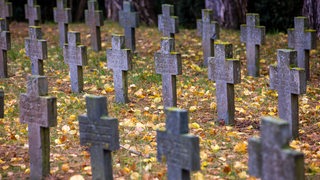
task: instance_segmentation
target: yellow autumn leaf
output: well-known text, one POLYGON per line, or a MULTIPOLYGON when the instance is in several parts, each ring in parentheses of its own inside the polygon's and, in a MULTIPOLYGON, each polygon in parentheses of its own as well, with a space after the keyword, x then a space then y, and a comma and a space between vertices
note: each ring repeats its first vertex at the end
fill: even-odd
POLYGON ((157 97, 155 98, 154 98, 153 102, 156 103, 160 103, 161 101, 161 97, 157 97))
POLYGON ((189 112, 193 112, 197 110, 197 106, 192 106, 189 108, 189 112))
POLYGON ((212 151, 213 153, 214 151, 214 153, 219 151, 220 150, 220 146, 216 144, 217 145, 211 145, 210 147, 212 151))
POLYGON ((197 180, 204 180, 204 177, 202 173, 200 172, 196 172, 198 173, 194 173, 194 179, 197 180))
POLYGON ((139 180, 140 178, 140 174, 138 172, 134 172, 130 175, 130 179, 133 180, 139 180))
POLYGON ((246 153, 247 149, 247 142, 245 141, 243 142, 241 142, 235 145, 234 150, 235 152, 240 153, 246 153))
POLYGON ((62 171, 66 172, 69 171, 70 167, 68 164, 63 164, 61 168, 62 170, 62 171))
POLYGON ((195 122, 191 124, 191 128, 194 129, 199 129, 200 127, 201 126, 197 123, 195 122))

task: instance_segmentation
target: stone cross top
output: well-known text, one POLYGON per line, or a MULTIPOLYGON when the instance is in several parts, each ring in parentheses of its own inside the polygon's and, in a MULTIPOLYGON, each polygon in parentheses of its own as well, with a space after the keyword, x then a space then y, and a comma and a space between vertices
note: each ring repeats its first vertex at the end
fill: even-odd
POLYGON ((9 27, 8 18, 12 17, 12 4, 11 2, 7 2, 7 0, 0 0, 0 18, 4 19, 4 29, 1 30, 5 31, 9 31, 9 27))
POLYGON ((20 123, 28 123, 29 148, 30 162, 30 179, 42 179, 46 176, 50 174, 50 132, 49 127, 57 126, 57 115, 56 98, 47 96, 48 92, 48 82, 45 76, 33 76, 28 76, 27 90, 27 94, 20 94, 20 123))
POLYGON ((116 96, 116 99, 115 97, 117 103, 127 103, 129 102, 128 95, 128 76, 127 78, 128 70, 132 70, 132 61, 131 50, 129 49, 125 49, 125 40, 124 36, 118 35, 112 35, 112 49, 108 49, 107 52, 107 64, 108 68, 112 69, 113 71, 114 84, 116 96))
POLYGON ((263 180, 270 180, 274 179, 281 180, 304 180, 304 154, 290 149, 289 147, 289 143, 291 139, 291 135, 288 123, 280 119, 276 119, 269 117, 263 117, 262 120, 260 129, 261 129, 261 138, 249 138, 248 149, 249 158, 248 162, 249 170, 249 174, 254 176, 259 177, 263 180))
POLYGON ((158 28, 163 34, 163 36, 168 37, 174 38, 174 34, 179 32, 178 25, 178 18, 177 16, 173 16, 174 12, 174 5, 164 4, 162 6, 162 14, 158 15, 158 28))
POLYGON ((155 63, 156 73, 162 75, 162 94, 164 105, 164 107, 168 107, 177 106, 177 102, 176 81, 176 75, 181 75, 182 73, 182 67, 181 56, 182 55, 177 52, 175 52, 174 43, 174 39, 165 37, 161 39, 161 47, 160 51, 156 52, 154 57, 155 61, 155 63))
POLYGON ((0 18, 0 78, 6 78, 8 77, 7 68, 7 51, 11 49, 11 43, 10 32, 6 30, 6 23, 4 19, 0 18))
POLYGON ((202 9, 202 20, 197 22, 201 32, 200 34, 202 37, 202 45, 203 51, 204 65, 207 66, 208 66, 208 58, 214 56, 214 40, 219 38, 219 24, 215 21, 213 21, 213 11, 210 9, 202 9))
POLYGON ((200 157, 199 138, 195 136, 188 134, 189 131, 188 126, 188 111, 175 108, 165 108, 166 118, 166 131, 162 131, 158 130, 156 139, 157 143, 157 160, 161 162, 165 159, 167 163, 167 176, 168 180, 181 180, 190 179, 190 171, 195 171, 200 170, 200 157))
POLYGON ((278 62, 277 66, 273 65, 270 66, 270 88, 278 91, 278 107, 279 117, 284 120, 288 121, 290 126, 290 131, 291 137, 295 138, 298 137, 298 125, 299 119, 298 94, 306 94, 306 78, 304 69, 298 68, 290 68, 290 66, 297 64, 297 52, 293 50, 279 49, 277 55, 278 62))
POLYGON ((119 11, 119 20, 120 24, 125 30, 125 38, 126 48, 128 48, 132 50, 134 52, 136 48, 135 45, 135 28, 139 26, 139 18, 138 13, 134 11, 134 7, 131 1, 124 1, 123 4, 123 10, 119 11))
POLYGON ((38 26, 40 21, 41 21, 41 13, 40 6, 35 4, 37 4, 37 1, 35 0, 28 0, 28 2, 29 3, 25 4, 25 16, 27 20, 28 18, 29 22, 29 26, 38 26))
POLYGON ((85 10, 85 19, 86 25, 88 25, 90 29, 91 39, 91 45, 94 51, 100 51, 101 49, 101 37, 100 26, 103 26, 103 17, 102 12, 103 11, 99 10, 98 5, 96 0, 89 0, 88 3, 88 10, 85 10))
POLYGON ((41 27, 37 26, 30 26, 29 29, 29 37, 27 38, 25 38, 25 45, 26 55, 31 59, 32 67, 32 74, 35 75, 44 75, 43 64, 43 60, 46 59, 47 59, 47 44, 46 40, 41 39, 42 37, 41 27))
POLYGON ((246 43, 246 48, 247 68, 247 72, 249 76, 259 77, 259 74, 260 65, 259 60, 260 60, 259 55, 259 49, 260 45, 265 44, 265 28, 264 26, 260 26, 260 23, 259 14, 246 14, 246 20, 247 24, 245 24, 241 25, 241 34, 240 38, 242 42, 246 43))
POLYGON ((58 23, 59 28, 60 40, 60 47, 63 47, 66 42, 67 44, 67 39, 68 25, 72 20, 71 8, 66 8, 67 4, 67 0, 57 0, 57 6, 58 7, 54 8, 54 21, 58 23))
POLYGON ((235 109, 234 100, 234 84, 238 84, 241 80, 240 69, 240 61, 237 59, 232 59, 233 55, 233 50, 232 44, 226 43, 216 43, 215 46, 215 57, 209 57, 208 75, 209 79, 216 82, 216 94, 217 102, 218 120, 222 120, 227 124, 234 124, 234 113, 235 109))
POLYGON ((114 118, 108 117, 107 106, 107 101, 106 97, 89 95, 90 96, 86 96, 86 100, 87 114, 81 115, 78 118, 79 122, 80 136, 80 141, 81 145, 88 145, 90 150, 91 158, 92 175, 92 179, 100 180, 107 179, 113 179, 112 166, 112 156, 111 152, 120 149, 119 141, 118 120, 114 118))
POLYGON ((289 48, 294 48, 297 52, 298 67, 303 68, 305 69, 306 73, 306 79, 310 81, 310 76, 309 55, 309 51, 312 49, 316 49, 316 30, 306 29, 307 25, 307 18, 305 17, 295 17, 294 20, 294 24, 295 28, 293 29, 288 29, 288 44, 289 48))
POLYGON ((77 93, 82 92, 83 90, 83 73, 82 66, 88 65, 87 64, 87 53, 86 46, 80 44, 80 33, 78 32, 68 32, 68 44, 65 44, 63 50, 64 58, 64 62, 69 65, 70 71, 71 88, 72 92, 77 93))

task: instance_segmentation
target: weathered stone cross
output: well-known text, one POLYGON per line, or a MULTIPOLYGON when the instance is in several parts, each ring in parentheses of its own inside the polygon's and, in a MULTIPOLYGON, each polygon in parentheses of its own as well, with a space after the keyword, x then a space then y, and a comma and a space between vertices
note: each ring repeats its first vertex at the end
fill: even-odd
POLYGON ((96 9, 100 9, 98 7, 97 1, 95 0, 89 0, 88 3, 88 10, 85 10, 85 19, 86 25, 88 25, 90 29, 91 39, 91 45, 94 51, 100 51, 101 49, 101 37, 100 26, 103 26, 103 18, 102 11, 96 9))
POLYGON ((200 33, 199 33, 202 37, 202 45, 203 51, 204 65, 207 66, 208 66, 208 58, 214 56, 214 40, 219 38, 219 24, 215 21, 213 21, 213 11, 210 9, 202 9, 202 20, 198 21, 197 21, 200 33))
POLYGON ((0 18, 4 19, 4 27, 3 31, 9 31, 9 25, 8 18, 12 17, 12 4, 11 2, 7 2, 7 0, 0 0, 0 18))
POLYGON ((35 4, 38 2, 35 0, 28 0, 28 2, 29 3, 25 4, 25 16, 27 20, 28 18, 29 22, 29 26, 38 26, 40 21, 41 21, 41 13, 40 6, 35 4))
POLYGON ((292 150, 289 147, 289 143, 291 139, 291 135, 289 126, 287 122, 283 120, 279 119, 275 119, 270 117, 263 117, 262 120, 260 129, 261 129, 261 138, 249 138, 248 150, 249 158, 248 162, 249 170, 249 174, 254 176, 259 177, 263 180, 279 179, 284 180, 304 180, 304 157, 303 153, 292 150))
POLYGON ((298 103, 298 94, 306 94, 306 81, 305 70, 300 68, 291 68, 292 65, 297 65, 297 52, 294 50, 279 49, 277 53, 278 65, 270 65, 270 88, 278 91, 278 107, 279 117, 289 122, 290 128, 290 135, 294 138, 298 137, 299 108, 298 103))
POLYGON ((288 44, 289 48, 294 48, 297 52, 298 67, 303 68, 305 69, 306 73, 306 79, 310 81, 310 76, 309 55, 309 51, 312 49, 316 49, 316 31, 311 29, 306 29, 307 25, 307 18, 305 17, 295 17, 294 20, 294 24, 295 28, 293 29, 288 29, 288 44))
POLYGON ((190 171, 195 171, 200 170, 200 157, 199 138, 187 133, 189 132, 188 125, 188 111, 175 108, 165 108, 166 118, 166 131, 162 131, 158 130, 156 139, 157 143, 157 160, 161 163, 164 159, 167 163, 167 176, 168 180, 181 180, 190 179, 190 171))
POLYGON ((6 23, 4 19, 0 18, 0 78, 6 78, 8 77, 7 68, 7 50, 10 50, 11 46, 11 43, 10 32, 6 30, 5 25, 6 23))
POLYGON ((131 1, 124 1, 123 4, 123 10, 119 11, 119 20, 120 24, 125 30, 125 38, 126 48, 128 48, 132 50, 132 52, 134 52, 136 48, 135 43, 135 28, 139 26, 139 18, 138 13, 134 11, 134 7, 131 1))
POLYGON ((0 118, 4 118, 4 92, 1 88, 0 91, 0 118))
POLYGON ((31 59, 32 67, 32 75, 44 75, 43 64, 43 60, 46 59, 47 59, 47 44, 46 40, 41 39, 42 37, 41 27, 37 26, 30 26, 29 29, 29 37, 27 38, 25 38, 25 45, 26 55, 31 59))
POLYGON ((259 61, 259 52, 260 45, 265 44, 265 28, 264 26, 260 26, 260 21, 259 14, 252 14, 248 13, 250 14, 246 14, 246 20, 247 24, 242 24, 241 27, 241 34, 240 38, 242 42, 246 43, 246 50, 247 68, 247 72, 249 76, 258 77, 259 75, 260 64, 259 61))
POLYGON ((27 90, 27 94, 20 94, 20 123, 28 123, 29 148, 30 162, 30 179, 42 179, 46 176, 50 174, 50 132, 49 127, 57 126, 57 115, 56 98, 48 96, 48 82, 45 76, 35 76, 33 75, 28 77, 27 90))
POLYGON ((117 103, 127 103, 129 102, 128 95, 128 79, 127 75, 128 71, 132 69, 132 62, 131 50, 129 49, 125 49, 125 40, 124 36, 118 35, 112 35, 112 49, 108 49, 107 52, 107 64, 108 68, 112 69, 113 71, 114 84, 116 96, 116 99, 115 97, 117 103))
POLYGON ((174 38, 174 34, 179 32, 178 25, 178 18, 177 16, 173 16, 174 12, 174 5, 164 4, 162 6, 162 14, 158 15, 158 28, 163 34, 163 36, 168 37, 174 38))
POLYGON ((67 4, 67 0, 57 0, 57 6, 58 7, 54 8, 54 21, 58 23, 59 28, 60 40, 60 47, 63 47, 66 42, 67 44, 67 39, 68 25, 72 20, 71 8, 66 8, 67 4))
POLYGON ((118 150, 120 148, 119 141, 118 120, 114 118, 108 117, 107 106, 107 102, 106 97, 89 95, 86 99, 87 114, 81 115, 78 118, 79 122, 80 136, 80 144, 89 146, 91 156, 92 178, 96 180, 109 179, 113 179, 112 164, 112 151, 118 150))
POLYGON ((238 84, 241 80, 240 67, 240 61, 237 59, 232 59, 233 55, 233 50, 232 44, 226 43, 216 43, 215 46, 215 57, 209 57, 208 71, 208 75, 209 79, 216 82, 216 94, 217 102, 218 120, 223 121, 227 124, 234 124, 234 113, 235 109, 234 100, 234 84, 238 84))
POLYGON ((181 75, 182 73, 182 69, 181 54, 175 51, 174 43, 174 39, 173 38, 163 37, 161 40, 161 47, 160 51, 156 52, 154 57, 155 59, 155 63, 156 73, 162 75, 162 94, 164 105, 164 107, 173 107, 177 106, 177 102, 176 81, 176 75, 181 75))
POLYGON ((68 44, 65 44, 63 50, 64 58, 64 62, 69 65, 70 71, 71 90, 75 93, 78 93, 83 91, 83 73, 82 66, 88 65, 87 64, 87 53, 86 46, 79 44, 81 43, 80 34, 79 32, 68 32, 68 44))

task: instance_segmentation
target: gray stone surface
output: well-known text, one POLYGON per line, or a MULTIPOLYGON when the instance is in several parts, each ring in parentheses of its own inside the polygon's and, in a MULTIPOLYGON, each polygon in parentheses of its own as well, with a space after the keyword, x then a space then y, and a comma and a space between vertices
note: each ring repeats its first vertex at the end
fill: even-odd
POLYGON ((237 59, 232 59, 233 55, 233 48, 232 44, 226 43, 215 43, 215 57, 209 57, 208 71, 208 75, 209 79, 216 82, 216 94, 217 102, 218 120, 223 121, 227 124, 234 124, 234 115, 235 111, 234 98, 234 84, 238 84, 241 80, 240 61, 237 59))
POLYGON ((103 15, 101 10, 98 10, 99 8, 96 0, 89 0, 88 3, 88 10, 85 10, 85 19, 86 25, 88 25, 90 29, 91 39, 91 45, 93 50, 96 51, 100 51, 101 49, 101 37, 100 26, 103 26, 103 15))
POLYGON ((4 92, 1 88, 0 91, 0 118, 4 118, 4 92))
POLYGON ((301 68, 291 68, 291 66, 297 66, 297 52, 294 50, 283 49, 279 49, 277 53, 277 58, 278 62, 277 65, 271 65, 269 71, 270 69, 270 88, 278 91, 278 109, 279 117, 289 122, 290 127, 291 137, 296 138, 298 137, 299 108, 298 103, 298 95, 306 93, 306 81, 305 70, 301 68))
POLYGON ((64 48, 63 47, 66 42, 67 44, 67 37, 68 27, 68 23, 72 22, 72 17, 71 10, 70 8, 66 8, 67 4, 67 0, 56 0, 57 2, 57 7, 54 8, 54 20, 57 24, 58 22, 59 30, 59 34, 60 38, 59 43, 60 41, 60 47, 64 48))
POLYGON ((123 10, 119 11, 119 20, 120 24, 125 30, 125 38, 126 48, 128 48, 132 50, 132 52, 134 52, 136 48, 135 41, 135 28, 139 26, 139 17, 137 11, 136 13, 133 5, 131 1, 124 1, 123 4, 123 10))
POLYGON ((47 41, 42 39, 42 36, 41 27, 37 26, 30 26, 29 29, 29 37, 25 39, 25 46, 26 54, 31 60, 31 64, 32 75, 44 75, 43 64, 43 60, 48 58, 47 57, 47 41))
POLYGON ((108 117, 107 106, 107 101, 106 97, 101 96, 87 95, 86 100, 87 114, 81 115, 78 118, 79 122, 80 136, 80 141, 81 145, 85 145, 89 146, 91 157, 92 179, 96 180, 109 179, 113 179, 112 166, 112 151, 118 150, 120 148, 119 141, 118 120, 114 118, 108 117))
POLYGON ((11 49, 11 39, 10 32, 6 30, 6 23, 4 19, 0 18, 0 78, 6 78, 8 77, 7 66, 7 51, 11 49))
POLYGON ((181 75, 182 73, 182 67, 181 54, 175 51, 174 43, 174 39, 173 38, 163 37, 161 40, 161 47, 160 51, 156 52, 154 57, 155 61, 155 63, 156 73, 162 75, 162 94, 164 105, 164 107, 173 107, 177 106, 177 102, 176 81, 176 75, 181 75))
POLYGON ((128 76, 127 78, 128 70, 132 70, 132 59, 131 50, 129 49, 125 49, 125 37, 121 35, 117 35, 116 34, 112 35, 112 49, 108 49, 107 52, 107 67, 113 70, 114 87, 116 95, 115 101, 118 103, 127 103, 129 102, 128 95, 128 76))
POLYGON ((288 44, 289 48, 294 48, 297 52, 298 67, 303 68, 305 69, 306 73, 306 79, 310 81, 310 74, 309 55, 309 51, 312 49, 316 49, 316 31, 311 29, 307 29, 308 24, 307 22, 307 18, 305 17, 295 17, 294 20, 294 29, 288 29, 288 44))
POLYGON ((167 164, 167 176, 168 180, 181 180, 190 179, 190 171, 195 171, 200 170, 200 157, 199 138, 188 133, 188 111, 176 108, 165 108, 166 118, 166 131, 162 131, 158 130, 156 139, 157 143, 157 160, 161 163, 164 159, 167 164))
POLYGON ((65 44, 63 49, 64 61, 65 63, 69 65, 70 71, 71 90, 75 93, 78 93, 83 91, 83 73, 82 66, 88 65, 87 64, 87 51, 86 46, 79 44, 81 43, 80 34, 79 32, 75 32, 71 31, 73 32, 68 32, 68 44, 65 44))
POLYGON ((11 2, 7 2, 7 0, 0 0, 0 18, 4 19, 4 24, 3 31, 9 31, 9 24, 8 20, 11 16, 12 18, 12 4, 11 2))
POLYGON ((289 125, 286 121, 280 119, 276 119, 269 117, 263 117, 262 120, 260 129, 261 129, 261 138, 249 138, 248 149, 249 158, 248 162, 249 170, 249 174, 254 176, 259 177, 263 180, 270 180, 274 179, 281 180, 304 180, 304 154, 290 149, 289 144, 291 136, 289 125))
POLYGON ((25 18, 28 19, 29 23, 29 26, 38 26, 41 20, 41 13, 40 6, 35 4, 37 4, 37 1, 35 0, 28 0, 27 4, 25 4, 25 18))
POLYGON ((30 164, 30 179, 42 179, 50 174, 50 136, 49 138, 50 132, 49 127, 57 126, 57 113, 56 98, 48 96, 48 82, 45 76, 32 75, 28 77, 27 88, 27 93, 20 95, 20 123, 28 123, 29 148, 30 164))
POLYGON ((260 26, 260 19, 259 14, 253 14, 250 13, 246 14, 246 23, 248 24, 242 24, 241 27, 241 34, 240 36, 241 42, 246 43, 246 48, 247 70, 247 74, 250 76, 257 77, 261 74, 259 74, 260 66, 259 59, 260 61, 259 54, 260 50, 259 52, 260 45, 265 44, 265 28, 264 26, 260 26))
POLYGON ((219 24, 215 21, 213 21, 213 11, 210 9, 202 9, 202 20, 197 20, 198 35, 201 36, 202 36, 202 46, 203 50, 204 66, 208 66, 208 58, 214 56, 214 41, 215 39, 219 39, 219 24))
POLYGON ((174 13, 174 5, 164 4, 162 6, 162 14, 158 15, 158 28, 161 33, 162 31, 163 36, 165 37, 169 37, 174 38, 175 33, 177 33, 179 32, 178 25, 178 17, 173 15, 174 13))

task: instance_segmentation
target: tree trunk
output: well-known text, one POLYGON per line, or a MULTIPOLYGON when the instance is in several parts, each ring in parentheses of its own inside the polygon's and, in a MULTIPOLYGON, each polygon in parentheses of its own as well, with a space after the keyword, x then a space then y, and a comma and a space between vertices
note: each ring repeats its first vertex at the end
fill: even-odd
POLYGON ((247 9, 247 1, 249 0, 206 0, 206 8, 211 9, 213 9, 214 18, 218 21, 221 26, 228 28, 239 29, 240 25, 240 24, 245 23, 246 17, 245 17, 247 9))
POLYGON ((310 27, 317 30, 317 36, 320 37, 320 0, 304 0, 304 2, 302 12, 304 16, 308 17, 310 27))
MULTIPOLYGON (((140 20, 148 25, 154 25, 156 21, 156 17, 154 11, 154 4, 153 0, 134 0, 132 1, 135 7, 136 11, 138 11, 140 20)), ((118 21, 118 11, 122 9, 123 1, 124 0, 105 0, 105 3, 106 15, 108 19, 112 19, 114 21, 118 21)))

